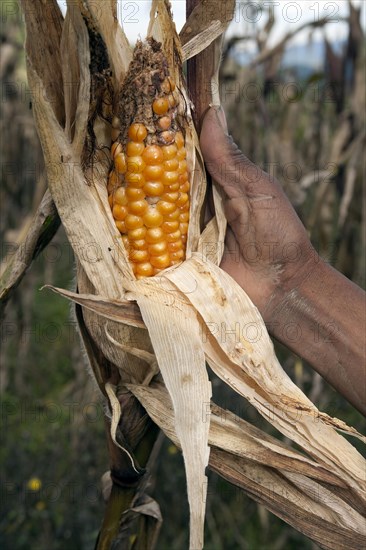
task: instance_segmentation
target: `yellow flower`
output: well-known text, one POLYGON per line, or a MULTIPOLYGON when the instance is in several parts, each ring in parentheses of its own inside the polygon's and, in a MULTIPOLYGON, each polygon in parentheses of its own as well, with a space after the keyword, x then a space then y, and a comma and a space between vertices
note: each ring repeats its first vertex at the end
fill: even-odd
POLYGON ((130 545, 132 546, 135 542, 137 538, 137 535, 136 534, 132 534, 131 536, 130 534, 129 541, 130 545))
POLYGON ((170 455, 174 455, 177 454, 178 450, 176 446, 174 445, 170 445, 168 448, 168 452, 170 455))
POLYGON ((42 486, 42 483, 40 479, 36 477, 33 477, 29 479, 27 483, 27 488, 31 490, 32 491, 36 492, 40 490, 42 486))

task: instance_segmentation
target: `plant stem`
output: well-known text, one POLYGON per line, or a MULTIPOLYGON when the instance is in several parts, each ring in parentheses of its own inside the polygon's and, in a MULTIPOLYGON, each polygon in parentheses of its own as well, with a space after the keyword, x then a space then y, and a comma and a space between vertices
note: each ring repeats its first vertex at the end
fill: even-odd
MULTIPOLYGON (((212 100, 212 95, 211 80, 217 69, 216 56, 217 40, 221 42, 221 37, 216 40, 201 53, 188 60, 187 65, 187 81, 189 93, 195 108, 193 112, 193 116, 198 135, 200 131, 202 119, 212 100)), ((187 19, 195 7, 199 4, 199 0, 187 0, 186 5, 186 15, 187 19)))
POLYGON ((56 233, 60 225, 60 219, 49 191, 46 191, 39 207, 29 227, 24 229, 26 233, 25 237, 19 245, 17 250, 4 269, 0 279, 0 320, 4 315, 4 310, 7 303, 18 286, 32 263, 49 243, 56 233))

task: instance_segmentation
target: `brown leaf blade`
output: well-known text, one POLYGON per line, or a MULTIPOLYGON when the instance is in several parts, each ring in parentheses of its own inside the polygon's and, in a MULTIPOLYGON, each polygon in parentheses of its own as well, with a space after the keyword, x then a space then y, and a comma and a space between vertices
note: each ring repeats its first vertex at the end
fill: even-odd
POLYGON ((58 288, 51 285, 45 285, 43 289, 49 289, 74 302, 110 320, 131 325, 140 328, 146 328, 141 316, 140 310, 135 303, 127 301, 112 301, 102 297, 91 294, 81 294, 63 289, 58 288))
POLYGON ((50 190, 65 229, 76 256, 79 260, 93 285, 100 294, 112 297, 120 297, 123 292, 121 281, 133 277, 131 267, 114 224, 111 212, 102 211, 97 191, 93 185, 88 185, 83 174, 80 157, 75 154, 69 142, 57 121, 51 106, 45 96, 42 81, 29 60, 28 65, 28 78, 32 90, 40 90, 33 96, 34 102, 34 111, 37 123, 38 131, 46 161, 46 168, 50 190))
MULTIPOLYGON (((204 321, 201 331, 206 355, 209 363, 218 376, 249 400, 266 419, 285 435, 301 446, 307 452, 328 467, 333 472, 345 480, 350 488, 364 500, 366 496, 365 469, 365 460, 347 440, 336 432, 334 428, 345 429, 345 425, 330 417, 326 419, 284 372, 274 353, 273 346, 263 321, 259 313, 246 294, 230 277, 219 268, 195 255, 178 269, 165 274, 187 297, 204 321), (250 340, 246 336, 248 327, 256 327, 256 337, 250 340)), ((348 433, 356 431, 349 428, 348 433)))
POLYGON ((187 60, 200 53, 206 49, 210 44, 225 32, 227 27, 233 18, 235 7, 235 0, 227 0, 223 2, 220 0, 201 0, 195 7, 189 16, 179 35, 183 49, 184 60, 187 60))
POLYGON ((27 54, 34 68, 40 76, 44 90, 33 88, 33 94, 37 94, 44 93, 54 112, 59 123, 63 125, 65 121, 65 115, 62 88, 62 74, 61 65, 60 46, 63 23, 63 17, 56 0, 51 0, 44 2, 41 0, 35 0, 31 2, 27 0, 21 0, 21 4, 24 14, 27 32, 26 45, 27 54))
POLYGON ((186 473, 188 497, 190 508, 190 550, 196 550, 203 547, 203 533, 207 487, 207 480, 205 476, 205 469, 208 463, 209 451, 208 443, 209 415, 202 414, 211 398, 211 385, 208 379, 205 363, 205 359, 199 335, 199 324, 193 309, 180 304, 167 307, 154 297, 153 292, 151 296, 137 296, 137 301, 143 318, 148 330, 161 373, 172 400, 174 412, 174 425, 183 453, 186 473))
MULTIPOLYGON (((326 487, 306 475, 312 475, 311 460, 308 469, 300 465, 303 457, 293 450, 293 456, 297 456, 300 469, 296 474, 293 468, 294 464, 287 461, 287 451, 283 451, 282 457, 284 461, 281 468, 276 468, 270 460, 268 465, 257 461, 261 454, 265 453, 259 439, 253 448, 253 439, 249 456, 244 444, 233 452, 233 439, 246 442, 252 429, 247 430, 244 423, 234 423, 229 428, 226 439, 223 434, 226 424, 225 417, 217 407, 213 405, 209 438, 211 449, 209 467, 232 483, 241 488, 254 499, 265 506, 276 515, 325 548, 359 548, 365 543, 365 523, 362 515, 338 495, 338 485, 326 487)), ((160 385, 155 384, 149 388, 140 386, 129 386, 129 388, 140 401, 149 414, 173 442, 179 446, 179 442, 172 417, 172 403, 166 390, 160 385)), ((263 434, 265 440, 269 439, 269 435, 263 434)))

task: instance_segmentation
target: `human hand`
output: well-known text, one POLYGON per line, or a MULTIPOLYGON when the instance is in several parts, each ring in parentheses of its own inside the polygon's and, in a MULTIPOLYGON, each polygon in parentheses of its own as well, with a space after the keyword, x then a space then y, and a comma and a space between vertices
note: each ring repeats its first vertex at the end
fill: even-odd
POLYGON ((306 231, 278 182, 249 161, 227 135, 226 123, 223 111, 211 108, 204 117, 200 139, 202 152, 209 172, 225 192, 224 206, 228 224, 224 254, 221 267, 232 276, 246 292, 258 308, 272 335, 295 353, 301 356, 313 366, 317 372, 362 413, 366 415, 364 354, 365 346, 365 293, 359 288, 320 258, 312 247, 306 231))
POLYGON ((225 192, 226 198, 224 204, 228 225, 224 254, 221 267, 232 276, 247 293, 259 310, 266 322, 270 322, 272 313, 286 296, 298 287, 314 268, 319 258, 312 247, 306 231, 278 182, 246 158, 227 133, 226 121, 223 110, 212 107, 204 117, 200 139, 201 149, 209 172, 225 192))

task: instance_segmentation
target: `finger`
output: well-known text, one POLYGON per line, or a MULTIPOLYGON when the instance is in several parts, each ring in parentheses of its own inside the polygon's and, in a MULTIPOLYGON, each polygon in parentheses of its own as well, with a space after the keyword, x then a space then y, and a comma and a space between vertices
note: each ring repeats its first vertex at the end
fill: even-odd
POLYGON ((201 148, 207 168, 211 175, 224 189, 229 199, 236 199, 244 196, 254 201, 264 201, 271 200, 279 187, 270 176, 255 165, 241 152, 227 132, 225 116, 221 108, 212 107, 208 111, 203 121, 200 139, 201 148))

